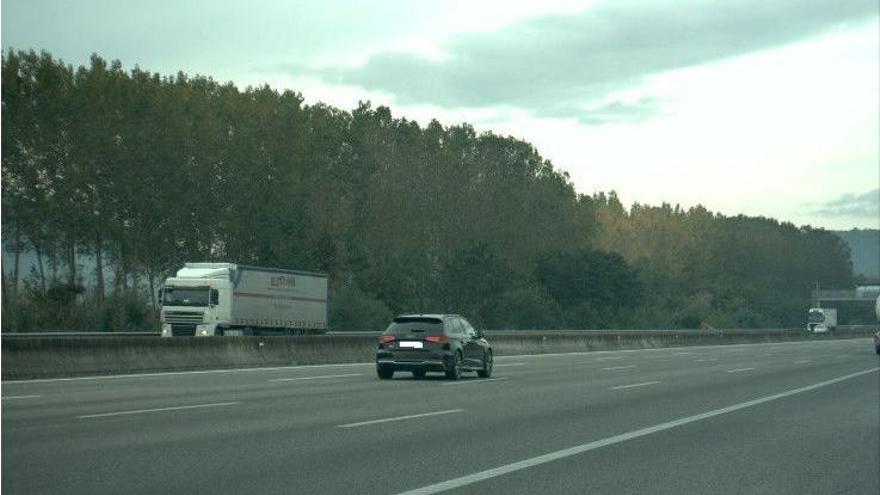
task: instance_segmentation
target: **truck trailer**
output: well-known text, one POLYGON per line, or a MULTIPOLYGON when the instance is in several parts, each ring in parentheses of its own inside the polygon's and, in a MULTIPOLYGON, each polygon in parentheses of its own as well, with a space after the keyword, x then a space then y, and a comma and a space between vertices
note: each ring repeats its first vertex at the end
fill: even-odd
POLYGON ((328 280, 326 274, 284 269, 258 267, 232 263, 186 263, 173 277, 166 279, 159 293, 163 337, 182 336, 230 336, 253 335, 315 334, 325 333, 327 328, 327 296, 328 280))
POLYGON ((807 331, 811 333, 818 333, 835 332, 837 325, 837 310, 834 308, 810 308, 808 314, 807 331))

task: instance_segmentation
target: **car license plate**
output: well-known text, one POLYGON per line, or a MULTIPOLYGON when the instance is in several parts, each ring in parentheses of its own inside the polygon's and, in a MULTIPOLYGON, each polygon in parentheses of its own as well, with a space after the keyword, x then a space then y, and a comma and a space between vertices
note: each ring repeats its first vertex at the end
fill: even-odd
POLYGON ((419 341, 402 341, 399 343, 399 347, 404 348, 412 348, 419 349, 423 348, 423 343, 419 341))

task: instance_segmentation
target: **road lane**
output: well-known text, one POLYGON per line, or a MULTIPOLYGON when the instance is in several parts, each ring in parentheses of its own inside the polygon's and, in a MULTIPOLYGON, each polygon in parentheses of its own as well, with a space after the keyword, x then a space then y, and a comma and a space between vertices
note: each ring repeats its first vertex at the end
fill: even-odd
MULTIPOLYGON (((357 376, 273 383, 271 379, 328 375, 327 367, 284 368, 260 372, 180 374, 125 379, 52 382, 3 383, 3 396, 39 395, 43 397, 3 403, 3 488, 12 493, 149 493, 160 491, 295 493, 395 493, 637 429, 845 375, 877 364, 870 342, 862 339, 785 346, 760 344, 735 353, 721 347, 691 348, 692 356, 663 350, 551 356, 498 357, 498 363, 524 364, 496 371, 497 380, 489 381, 468 377, 457 384, 482 384, 478 387, 458 387, 436 375, 418 381, 403 373, 388 382, 376 379, 370 364, 342 367, 357 376), (104 418, 76 422, 76 415, 238 401, 235 407, 104 418), (461 408, 459 414, 340 430, 337 425, 461 408), (395 466, 407 466, 407 476, 394 485, 382 474, 395 466), (637 369, 611 373, 602 371, 607 357, 615 357, 614 366, 638 365, 637 369), (611 387, 652 381, 663 384, 613 392, 611 387), (753 372, 726 374, 726 370, 754 366, 753 372), (696 363, 703 356, 718 357, 718 361, 696 363), (773 356, 757 351, 773 348, 773 356)), ((876 411, 878 401, 870 396, 878 381, 867 378, 851 391, 876 411)), ((724 425, 745 434, 760 426, 731 417, 732 424, 724 425)), ((818 435, 835 434, 822 423, 813 426, 818 435)), ((711 434, 699 441, 719 448, 711 434)), ((814 408, 833 410, 835 405, 822 402, 814 408)), ((787 452, 794 459, 810 453, 787 452)))

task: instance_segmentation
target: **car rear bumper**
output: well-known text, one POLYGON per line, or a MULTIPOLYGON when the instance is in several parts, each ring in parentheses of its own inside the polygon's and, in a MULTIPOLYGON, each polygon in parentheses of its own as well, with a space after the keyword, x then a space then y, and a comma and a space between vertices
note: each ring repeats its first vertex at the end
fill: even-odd
POLYGON ((426 360, 417 362, 412 361, 377 360, 377 366, 386 369, 392 369, 395 371, 446 371, 447 367, 443 360, 426 360))

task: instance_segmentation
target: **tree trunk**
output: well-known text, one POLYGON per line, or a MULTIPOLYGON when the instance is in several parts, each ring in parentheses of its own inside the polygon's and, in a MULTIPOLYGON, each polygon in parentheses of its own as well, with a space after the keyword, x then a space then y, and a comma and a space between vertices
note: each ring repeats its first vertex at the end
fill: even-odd
POLYGON ((16 232, 14 242, 14 247, 15 251, 13 272, 12 285, 12 292, 14 299, 17 295, 18 289, 19 275, 19 271, 21 248, 21 233, 20 228, 16 228, 16 232))
POLYGON ((68 283, 71 287, 76 285, 76 273, 75 244, 72 240, 68 240, 68 243, 66 247, 66 254, 68 269, 68 283))
POLYGON ((0 286, 0 292, 2 292, 2 306, 3 306, 8 308, 9 298, 7 287, 5 271, 5 266, 2 261, 2 256, 0 256, 0 283, 3 286, 0 286))
POLYGON ((103 306, 104 302, 105 288, 105 284, 103 268, 102 238, 100 233, 97 232, 95 242, 96 272, 96 300, 99 308, 103 306))
POLYGON ((45 294, 47 289, 46 285, 46 281, 43 262, 42 251, 38 243, 34 242, 33 244, 37 260, 38 273, 40 281, 42 293, 45 294))
POLYGON ((154 314, 157 310, 156 292, 155 281, 155 275, 152 268, 147 269, 147 275, 150 293, 150 299, 152 307, 154 314))

